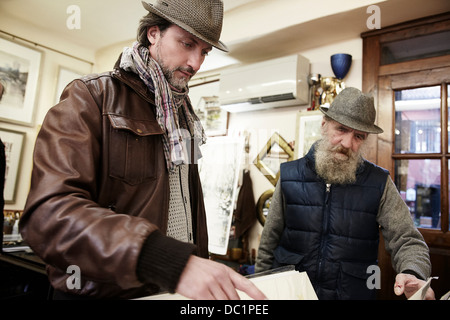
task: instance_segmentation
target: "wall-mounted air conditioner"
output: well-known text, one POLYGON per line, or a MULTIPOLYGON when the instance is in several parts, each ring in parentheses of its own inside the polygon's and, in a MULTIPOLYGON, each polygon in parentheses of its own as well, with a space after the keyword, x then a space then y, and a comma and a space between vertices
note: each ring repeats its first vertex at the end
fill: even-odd
POLYGON ((222 72, 220 78, 220 88, 219 99, 221 107, 230 112, 242 112, 281 107, 305 105, 309 103, 309 92, 308 77, 310 69, 309 60, 299 54, 252 64, 243 66, 229 68, 222 72))

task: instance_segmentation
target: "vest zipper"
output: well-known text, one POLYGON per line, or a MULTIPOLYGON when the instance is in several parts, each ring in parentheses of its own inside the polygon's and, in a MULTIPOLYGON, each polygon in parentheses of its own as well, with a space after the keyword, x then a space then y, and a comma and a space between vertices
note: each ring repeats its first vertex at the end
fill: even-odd
POLYGON ((320 246, 319 250, 318 265, 317 277, 316 281, 319 285, 322 271, 322 267, 323 251, 325 243, 325 238, 328 231, 329 208, 328 206, 330 193, 331 191, 331 184, 326 184, 325 203, 323 218, 322 234, 320 246))
POLYGON ((331 184, 326 184, 326 194, 325 203, 328 204, 330 191, 331 189, 331 184))

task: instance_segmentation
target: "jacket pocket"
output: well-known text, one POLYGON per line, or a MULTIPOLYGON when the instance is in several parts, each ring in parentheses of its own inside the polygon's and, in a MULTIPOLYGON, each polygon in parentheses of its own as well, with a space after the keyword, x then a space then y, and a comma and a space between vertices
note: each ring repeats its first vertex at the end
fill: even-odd
POLYGON ((163 132, 157 121, 132 119, 121 115, 112 115, 108 115, 111 125, 111 129, 109 143, 109 175, 114 178, 119 179, 131 185, 139 184, 156 178, 157 170, 162 152, 162 136, 163 132))
POLYGON ((367 281, 370 275, 367 271, 367 269, 370 264, 360 263, 344 262, 340 262, 340 269, 338 289, 338 295, 339 299, 348 300, 370 300, 376 298, 376 289, 368 289, 367 281))
POLYGON ((279 246, 273 251, 274 257, 274 267, 278 267, 288 265, 294 265, 297 267, 300 263, 303 260, 304 256, 290 251, 280 246, 279 246))

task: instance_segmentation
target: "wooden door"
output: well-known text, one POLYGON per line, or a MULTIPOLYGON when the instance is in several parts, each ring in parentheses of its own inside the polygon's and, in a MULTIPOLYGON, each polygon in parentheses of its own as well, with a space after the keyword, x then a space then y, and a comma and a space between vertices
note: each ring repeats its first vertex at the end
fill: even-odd
MULTIPOLYGON (((371 137, 367 159, 388 170, 398 189, 411 209, 411 216, 429 246, 433 276, 439 276, 439 280, 433 280, 432 285, 438 299, 450 289, 450 244, 449 221, 449 119, 450 57, 448 46, 441 52, 431 52, 430 56, 425 56, 404 61, 383 61, 385 47, 409 39, 417 40, 422 36, 430 35, 435 38, 448 37, 450 29, 450 13, 419 20, 363 34, 363 91, 374 95, 377 112, 377 124, 384 129, 384 133, 371 137), (418 107, 422 114, 413 110, 416 106, 399 98, 412 92, 431 91, 435 99, 427 106, 418 107), (419 174, 418 181, 412 184, 408 176, 412 174, 419 174), (432 215, 424 214, 424 202, 432 215), (432 178, 436 180, 431 183, 422 183, 432 178), (420 136, 424 132, 427 140, 420 136), (406 138, 399 137, 406 133, 406 138)), ((381 238, 379 250, 379 264, 381 271, 381 288, 378 293, 378 299, 404 299, 404 297, 396 297, 393 291, 394 282, 396 274, 392 267, 391 258, 384 248, 384 242, 381 238)), ((416 46, 420 46, 420 41, 416 41, 416 46)), ((436 48, 442 47, 438 42, 436 48)))
MULTIPOLYGON (((396 184, 406 203, 411 206, 411 216, 425 239, 430 249, 433 269, 432 276, 439 276, 439 280, 433 281, 433 287, 438 297, 450 290, 450 245, 449 222, 449 206, 448 202, 449 188, 448 117, 448 91, 450 80, 450 67, 446 67, 439 70, 431 69, 432 76, 423 77, 421 71, 402 74, 380 76, 378 80, 378 123, 382 125, 385 132, 378 137, 377 146, 377 164, 389 170, 392 178, 396 184), (434 142, 434 149, 428 152, 418 151, 420 152, 397 150, 398 138, 400 129, 396 107, 395 97, 399 92, 420 91, 421 89, 426 90, 439 91, 440 98, 438 115, 439 129, 434 131, 440 132, 440 143, 434 142), (416 174, 416 188, 422 181, 431 180, 433 184, 427 184, 424 188, 428 190, 433 186, 438 186, 438 196, 439 216, 436 211, 437 222, 431 223, 431 215, 420 216, 417 209, 420 195, 412 186, 408 187, 403 173, 398 171, 409 171, 406 175, 416 174), (405 196, 410 189, 416 192, 412 200, 405 196), (406 167, 398 163, 410 163, 406 167), (417 164, 415 169, 411 167, 413 163, 417 164)), ((381 291, 379 297, 383 299, 397 299, 392 290, 394 283, 395 273, 391 265, 391 258, 384 248, 383 240, 380 244, 379 264, 382 271, 382 285, 385 289, 381 291)), ((436 109, 425 109, 419 114, 425 119, 418 119, 426 122, 426 113, 437 113, 436 109)), ((407 122, 421 122, 416 119, 408 119, 407 122)), ((411 136, 409 141, 417 137, 411 136)), ((428 202, 432 201, 427 197, 428 202)))

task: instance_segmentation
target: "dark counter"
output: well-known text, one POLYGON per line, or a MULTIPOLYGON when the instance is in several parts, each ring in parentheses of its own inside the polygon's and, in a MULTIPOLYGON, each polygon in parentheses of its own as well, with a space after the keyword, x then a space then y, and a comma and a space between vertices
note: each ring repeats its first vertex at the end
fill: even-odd
POLYGON ((41 259, 31 252, 21 251, 16 252, 2 252, 0 255, 0 300, 47 300, 52 298, 52 288, 49 283, 45 269, 45 264, 41 259))

